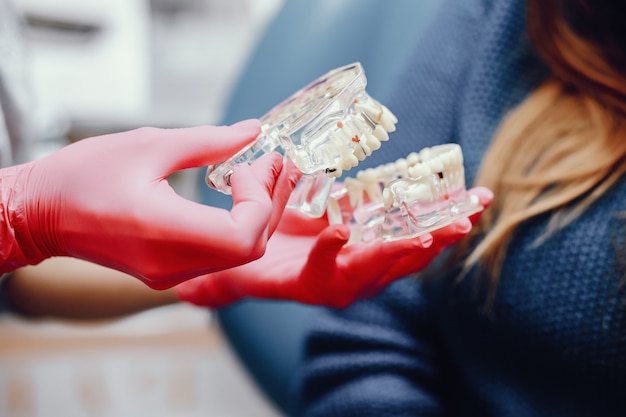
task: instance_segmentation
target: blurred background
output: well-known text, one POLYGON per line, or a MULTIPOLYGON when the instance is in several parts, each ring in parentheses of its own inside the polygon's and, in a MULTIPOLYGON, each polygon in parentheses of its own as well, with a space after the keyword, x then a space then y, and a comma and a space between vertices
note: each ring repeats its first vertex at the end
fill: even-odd
MULTIPOLYGON (((139 126, 180 127, 219 123, 229 94, 258 36, 282 5, 283 0, 118 0, 98 1, 58 0, 12 0, 25 23, 24 34, 27 46, 26 65, 39 128, 74 141, 85 137, 131 129, 139 126)), ((279 416, 278 412, 258 393, 230 351, 208 311, 185 305, 176 305, 150 311, 112 322, 66 322, 51 320, 27 320, 7 314, 0 316, 0 417, 96 416, 117 417, 148 415, 156 417, 203 416, 279 416)), ((196 179, 191 171, 172 178, 173 186, 184 196, 195 199, 196 179)))

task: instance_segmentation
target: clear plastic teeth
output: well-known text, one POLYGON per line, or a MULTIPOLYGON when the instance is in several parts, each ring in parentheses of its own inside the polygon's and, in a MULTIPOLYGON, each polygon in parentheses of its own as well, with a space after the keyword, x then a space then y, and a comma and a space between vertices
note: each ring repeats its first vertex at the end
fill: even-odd
POLYGON ((391 111, 368 95, 365 90, 367 81, 362 67, 358 62, 333 70, 303 88, 261 117, 262 132, 253 143, 225 162, 207 167, 206 184, 226 194, 231 194, 230 178, 235 164, 250 163, 267 153, 276 150, 292 160, 303 176, 289 203, 290 207, 295 208, 312 217, 321 217, 325 213, 332 185, 335 179, 356 166, 380 147, 382 142, 389 139, 389 133, 394 131, 397 120, 391 111))
POLYGON ((483 209, 477 198, 466 192, 462 151, 458 144, 445 144, 424 149, 418 153, 413 153, 395 162, 357 172, 356 178, 349 178, 344 181, 343 186, 330 194, 327 213, 330 223, 345 223, 351 227, 351 242, 368 242, 376 239, 393 240, 416 237, 446 226, 462 218, 478 212, 483 209), (347 205, 351 210, 341 211, 347 205))

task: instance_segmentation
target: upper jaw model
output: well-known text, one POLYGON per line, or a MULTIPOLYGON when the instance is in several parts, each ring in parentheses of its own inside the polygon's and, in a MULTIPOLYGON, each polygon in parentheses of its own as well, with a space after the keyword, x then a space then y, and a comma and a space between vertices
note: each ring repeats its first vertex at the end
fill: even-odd
POLYGON ((394 131, 397 119, 387 108, 368 95, 365 90, 367 82, 362 66, 357 62, 331 71, 295 93, 261 118, 262 130, 254 142, 227 161, 207 167, 206 184, 222 192, 230 195, 230 178, 235 164, 250 163, 269 152, 278 151, 290 159, 304 174, 288 205, 312 217, 324 216, 333 181, 345 171, 355 167, 374 151, 380 148, 381 142, 389 140, 389 133, 394 131))
POLYGON ((335 190, 329 196, 327 214, 331 224, 344 223, 349 225, 351 229, 350 242, 368 242, 376 239, 391 240, 416 237, 448 225, 483 209, 477 198, 466 192, 462 150, 458 144, 445 144, 422 149, 394 162, 357 172, 356 178, 346 178, 342 187, 335 190))

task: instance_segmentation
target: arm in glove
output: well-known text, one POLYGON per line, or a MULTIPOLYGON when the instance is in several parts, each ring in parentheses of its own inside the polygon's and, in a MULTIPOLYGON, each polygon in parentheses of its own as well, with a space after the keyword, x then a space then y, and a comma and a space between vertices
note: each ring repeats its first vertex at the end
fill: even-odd
MULTIPOLYGON (((235 268, 192 279, 175 287, 178 296, 184 301, 203 306, 220 307, 247 297, 293 300, 304 303, 343 307, 359 299, 374 296, 392 281, 422 270, 446 247, 455 243, 467 234, 478 219, 478 214, 421 237, 387 242, 356 243, 345 247, 349 237, 349 229, 344 225, 325 226, 320 219, 307 219, 293 211, 287 209, 278 229, 268 244, 266 254, 257 261, 235 268)), ((471 190, 478 197, 485 208, 492 199, 491 191, 482 188, 471 190)))
POLYGON ((176 171, 221 162, 252 141, 260 131, 259 121, 251 120, 231 126, 170 129, 143 128, 128 132, 81 140, 43 159, 1 170, 0 191, 2 215, 0 227, 2 271, 7 271, 25 264, 35 264, 46 258, 54 256, 70 256, 94 262, 135 276, 154 288, 167 288, 192 277, 232 267, 258 258, 264 253, 266 242, 277 224, 287 200, 300 175, 299 171, 289 164, 284 166, 280 154, 270 154, 250 165, 237 166, 232 176, 233 206, 230 211, 198 204, 176 194, 167 181, 167 176, 176 171))

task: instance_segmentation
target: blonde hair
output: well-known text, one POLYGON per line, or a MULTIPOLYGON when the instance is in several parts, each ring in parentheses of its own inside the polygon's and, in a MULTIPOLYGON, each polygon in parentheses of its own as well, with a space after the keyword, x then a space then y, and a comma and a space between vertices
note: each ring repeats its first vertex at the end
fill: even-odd
MULTIPOLYGON (((613 66, 625 54, 621 44, 608 46, 600 42, 606 34, 593 39, 587 30, 584 37, 574 31, 560 11, 557 0, 530 0, 528 7, 528 32, 537 52, 549 66, 552 75, 521 104, 503 120, 484 159, 477 175, 476 184, 488 187, 494 191, 494 201, 472 232, 473 236, 482 236, 465 261, 466 270, 477 264, 489 274, 488 301, 493 299, 502 263, 513 234, 525 221, 550 212, 550 220, 544 234, 536 241, 537 246, 546 238, 573 221, 610 188, 626 171, 626 75, 613 66)), ((570 0, 574 9, 579 5, 583 13, 589 5, 585 0, 570 0)), ((457 255, 468 250, 470 244, 467 240, 457 249, 457 255)))

